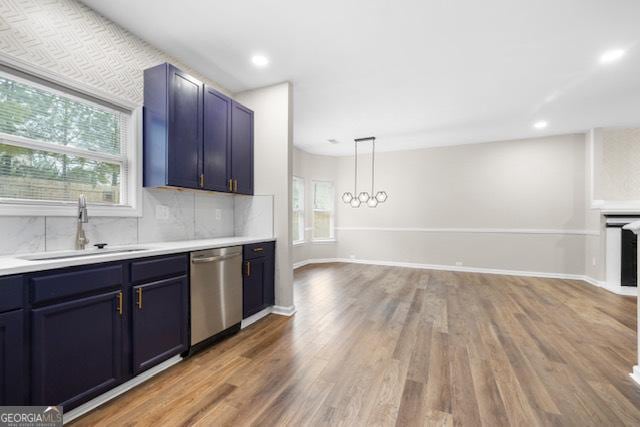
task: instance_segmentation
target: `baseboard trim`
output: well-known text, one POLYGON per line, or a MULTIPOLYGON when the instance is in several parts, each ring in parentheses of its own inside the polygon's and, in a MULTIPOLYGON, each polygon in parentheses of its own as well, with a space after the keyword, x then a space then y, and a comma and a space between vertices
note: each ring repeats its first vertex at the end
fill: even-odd
POLYGON ((277 306, 277 305, 272 307, 272 313, 274 314, 281 315, 289 317, 295 314, 296 310, 295 306, 294 305, 288 306, 277 306))
POLYGON ((634 287, 630 287, 618 285, 611 285, 604 281, 600 281, 595 279, 588 276, 583 276, 582 280, 586 282, 595 286, 600 287, 606 290, 619 295, 628 296, 638 296, 638 288, 634 287))
POLYGON ((247 318, 242 320, 241 325, 241 329, 243 329, 251 325, 261 319, 265 317, 273 311, 273 306, 270 306, 255 314, 247 318))
POLYGON ((140 374, 132 379, 77 407, 67 413, 63 413, 63 423, 66 424, 77 418, 82 416, 135 387, 150 379, 159 373, 178 363, 184 359, 181 356, 177 355, 140 374))
POLYGON ((640 366, 636 365, 633 368, 632 372, 629 374, 633 381, 640 386, 640 366))
POLYGON ((612 286, 585 275, 558 273, 499 269, 474 267, 443 265, 390 261, 337 258, 326 258, 324 259, 311 259, 302 261, 294 264, 294 269, 312 264, 333 263, 351 263, 401 267, 442 271, 465 272, 504 275, 527 277, 549 278, 582 281, 604 289, 615 294, 627 296, 636 296, 638 293, 637 288, 633 288, 618 286, 612 286))

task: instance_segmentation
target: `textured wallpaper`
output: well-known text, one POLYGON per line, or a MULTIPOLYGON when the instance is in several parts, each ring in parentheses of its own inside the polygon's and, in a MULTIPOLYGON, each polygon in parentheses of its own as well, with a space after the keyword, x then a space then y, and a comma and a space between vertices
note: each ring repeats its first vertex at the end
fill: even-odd
POLYGON ((143 69, 164 62, 171 62, 216 87, 226 91, 213 81, 198 73, 75 0, 0 0, 0 53, 43 68, 72 80, 95 88, 136 104, 141 104, 143 97, 143 69))
POLYGON ((600 186, 602 200, 619 201, 640 200, 640 128, 617 129, 616 128, 603 129, 602 136, 602 154, 601 181, 600 186))
MULTIPOLYGON (((50 72, 77 83, 84 88, 88 87, 140 106, 143 100, 143 69, 164 62, 170 62, 225 92, 220 86, 78 2, 74 0, 0 0, 0 55, 50 72)), ((142 190, 143 218, 109 218, 91 217, 87 230, 91 243, 125 244, 229 236, 234 235, 234 197, 210 193, 167 190, 142 190), (154 216, 158 205, 169 208, 169 220, 159 220, 154 216), (212 215, 217 209, 221 215, 212 215)), ((75 231, 75 219, 71 217, 0 217, 0 255, 21 252, 73 249, 75 231)))

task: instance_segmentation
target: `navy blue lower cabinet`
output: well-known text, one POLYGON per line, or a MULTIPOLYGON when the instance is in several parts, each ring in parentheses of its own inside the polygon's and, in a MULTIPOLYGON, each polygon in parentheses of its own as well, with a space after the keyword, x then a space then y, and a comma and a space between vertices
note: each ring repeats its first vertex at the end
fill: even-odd
POLYGON ((188 322, 188 280, 186 275, 145 284, 134 286, 132 294, 132 345, 134 374, 137 374, 171 357, 187 350, 188 340, 187 326, 188 322))
POLYGON ((65 411, 93 398, 115 386, 121 380, 123 344, 122 334, 124 307, 124 294, 119 291, 112 291, 103 294, 87 297, 32 310, 31 355, 31 400, 33 405, 62 405, 65 411))
POLYGON ((25 404, 25 382, 24 362, 25 358, 24 349, 24 313, 22 309, 0 314, 0 406, 9 405, 21 405, 25 404))
POLYGON ((246 318, 260 311, 264 308, 264 295, 265 257, 259 257, 244 262, 243 287, 243 318, 246 318))
POLYGON ((262 243, 251 244, 243 246, 243 318, 246 318, 270 306, 274 305, 275 301, 274 289, 275 275, 275 242, 264 242, 262 243))

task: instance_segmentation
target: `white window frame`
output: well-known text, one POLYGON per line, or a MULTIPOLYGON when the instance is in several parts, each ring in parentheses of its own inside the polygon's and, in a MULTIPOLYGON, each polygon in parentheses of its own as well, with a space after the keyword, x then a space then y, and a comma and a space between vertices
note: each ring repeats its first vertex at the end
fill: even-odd
POLYGON ((305 232, 306 234, 305 221, 305 207, 306 199, 305 195, 306 191, 305 192, 306 186, 305 179, 294 175, 293 178, 293 185, 295 185, 296 180, 301 182, 303 191, 302 192, 302 200, 301 209, 296 210, 294 207, 291 214, 296 215, 296 214, 300 215, 299 227, 301 232, 301 239, 292 241, 292 245, 298 245, 306 243, 306 239, 305 232))
MULTIPOLYGON (((5 66, 4 61, 0 61, 0 76, 45 90, 80 102, 112 105, 116 109, 129 115, 127 141, 121 141, 125 146, 126 157, 102 153, 89 153, 85 150, 65 147, 64 152, 99 161, 114 161, 122 162, 128 173, 121 180, 121 196, 124 196, 120 205, 89 204, 88 208, 90 216, 121 217, 142 217, 142 201, 141 197, 142 181, 142 107, 119 99, 110 98, 72 82, 63 77, 52 75, 22 64, 19 68, 12 64, 5 66), (84 98, 74 93, 80 93, 88 97, 84 98)), ((0 199, 0 216, 77 216, 77 201, 58 201, 15 199, 0 199)), ((10 134, 0 133, 0 138, 14 146, 39 150, 51 151, 51 144, 10 134)))
POLYGON ((336 241, 335 234, 335 217, 336 197, 335 186, 333 181, 325 180, 312 180, 312 189, 313 187, 311 203, 312 201, 312 220, 311 241, 315 243, 331 243, 336 241), (315 202, 316 183, 326 183, 331 184, 333 191, 333 210, 316 209, 315 202), (330 238, 315 238, 315 212, 331 212, 330 221, 330 238))

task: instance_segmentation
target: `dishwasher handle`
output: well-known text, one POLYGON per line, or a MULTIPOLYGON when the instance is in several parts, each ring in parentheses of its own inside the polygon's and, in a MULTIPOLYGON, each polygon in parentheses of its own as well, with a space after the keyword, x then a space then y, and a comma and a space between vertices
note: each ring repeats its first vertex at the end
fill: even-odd
POLYGON ((241 253, 235 253, 235 254, 216 256, 207 257, 195 258, 192 259, 192 263, 197 264, 202 263, 206 263, 220 261, 230 259, 236 257, 241 256, 241 253))

